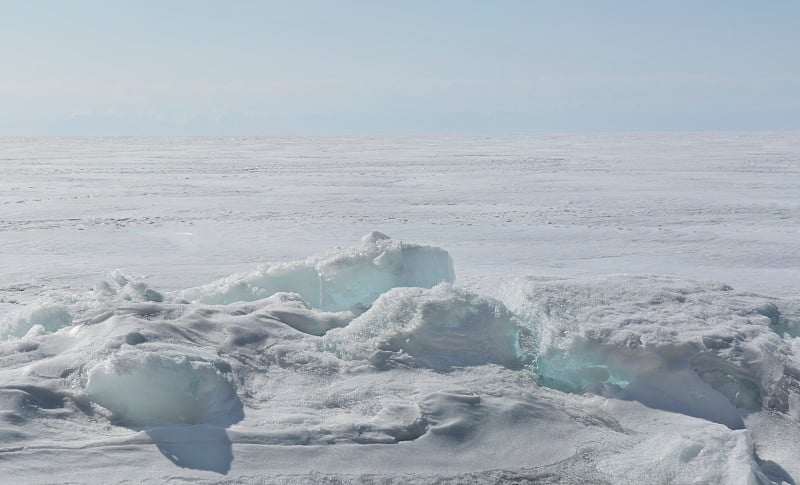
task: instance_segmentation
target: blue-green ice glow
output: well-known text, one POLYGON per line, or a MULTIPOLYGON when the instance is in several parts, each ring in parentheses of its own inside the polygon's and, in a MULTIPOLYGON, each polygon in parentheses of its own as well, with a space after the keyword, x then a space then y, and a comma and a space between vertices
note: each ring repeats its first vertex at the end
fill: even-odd
POLYGON ((535 360, 538 373, 540 385, 571 393, 582 393, 588 391, 598 391, 601 387, 610 385, 625 389, 630 383, 630 378, 618 370, 612 369, 599 355, 591 353, 574 353, 570 354, 557 350, 552 350, 546 352, 535 360))

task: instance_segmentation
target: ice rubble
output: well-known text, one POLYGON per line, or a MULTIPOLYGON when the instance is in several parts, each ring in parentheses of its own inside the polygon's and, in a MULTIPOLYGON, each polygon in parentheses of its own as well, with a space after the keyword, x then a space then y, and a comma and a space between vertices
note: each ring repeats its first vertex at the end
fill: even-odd
MULTIPOLYGON (((455 286, 452 261, 445 250, 393 241, 373 232, 356 247, 223 280, 176 294, 158 292, 116 271, 89 294, 52 299, 6 320, 0 352, 0 436, 5 442, 30 447, 44 446, 36 422, 57 415, 65 425, 56 440, 79 440, 87 432, 126 446, 154 443, 174 463, 202 470, 191 443, 205 435, 226 459, 208 470, 226 474, 231 466, 233 444, 308 445, 358 444, 368 446, 413 441, 415 448, 399 448, 409 464, 427 456, 448 456, 462 470, 487 470, 489 466, 518 470, 534 466, 524 474, 633 484, 654 476, 656 481, 752 482, 764 479, 746 423, 748 414, 770 413, 771 419, 797 420, 800 409, 798 302, 737 293, 725 285, 651 277, 614 277, 587 281, 529 277, 508 282, 495 300, 455 286), (483 461, 456 453, 467 445, 490 458, 483 461), (126 435, 124 430, 145 430, 147 435, 126 435), (648 463, 648 476, 635 473, 648 463)), ((382 460, 387 471, 397 455, 382 460)))
POLYGON ((540 384, 570 392, 590 392, 640 401, 650 406, 713 420, 735 428, 743 427, 741 414, 767 409, 796 416, 800 393, 800 362, 792 348, 795 340, 792 336, 800 324, 797 304, 748 294, 738 294, 726 285, 644 276, 634 276, 600 278, 593 281, 527 277, 510 282, 500 290, 500 299, 524 320, 535 337, 523 345, 523 351, 535 356, 540 384))
MULTIPOLYGON (((31 309, 12 315, 3 326, 10 351, 21 349, 52 364, 49 353, 59 354, 61 366, 82 368, 81 384, 89 400, 110 412, 111 420, 131 426, 237 422, 242 407, 227 372, 233 366, 209 352, 196 349, 202 341, 218 353, 233 353, 269 341, 298 339, 297 332, 309 336, 321 335, 333 328, 344 327, 361 314, 379 293, 399 284, 429 286, 455 279, 450 255, 441 249, 392 241, 381 233, 373 232, 364 237, 358 246, 324 256, 282 265, 280 278, 272 269, 253 277, 234 278, 166 297, 142 282, 129 278, 117 270, 96 284, 91 295, 65 295, 61 301, 52 298, 31 309), (224 305, 205 303, 188 304, 182 297, 193 294, 201 300, 238 300, 224 305), (318 288, 314 308, 305 300, 309 288, 318 288), (316 283, 305 289, 307 270, 314 268, 316 283), (345 308, 350 310, 327 311, 323 308, 345 308), (242 287, 252 290, 243 298, 242 287)), ((44 362, 34 362, 30 368, 35 369, 44 362)))

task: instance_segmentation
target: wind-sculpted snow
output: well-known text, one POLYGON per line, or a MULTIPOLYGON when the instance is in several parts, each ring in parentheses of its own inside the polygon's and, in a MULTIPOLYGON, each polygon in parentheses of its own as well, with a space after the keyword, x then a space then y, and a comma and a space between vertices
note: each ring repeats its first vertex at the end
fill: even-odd
POLYGON ((60 293, 4 319, 0 353, 0 459, 10 480, 46 473, 45 466, 62 468, 68 460, 85 462, 85 468, 71 468, 64 481, 168 481, 178 475, 188 481, 342 482, 701 483, 792 483, 785 450, 748 429, 751 422, 780 428, 792 438, 800 410, 798 302, 738 293, 724 285, 651 277, 620 277, 595 280, 528 278, 509 281, 495 299, 455 285, 451 256, 443 249, 398 242, 373 232, 355 247, 178 292, 158 291, 142 281, 115 271, 88 293, 60 293), (86 470, 102 470, 109 475, 93 476, 86 470))

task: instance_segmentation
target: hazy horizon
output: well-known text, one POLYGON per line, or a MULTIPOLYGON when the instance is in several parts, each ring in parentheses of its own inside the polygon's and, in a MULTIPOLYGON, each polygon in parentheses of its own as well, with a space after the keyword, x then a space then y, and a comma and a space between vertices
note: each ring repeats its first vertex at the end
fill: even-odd
POLYGON ((781 0, 767 5, 717 1, 653 3, 635 2, 454 2, 386 4, 361 1, 217 4, 213 2, 83 2, 0 2, 0 105, 0 136, 75 135, 221 135, 458 134, 698 131, 790 131, 800 129, 800 65, 794 58, 800 47, 800 34, 795 27, 800 4, 781 0))
POLYGON ((772 130, 709 130, 644 130, 640 131, 624 130, 615 131, 611 130, 604 131, 600 130, 589 131, 515 132, 403 132, 392 133, 388 132, 340 133, 252 133, 242 132, 195 134, 190 133, 130 134, 126 133, 110 134, 99 133, 89 134, 0 134, 0 139, 56 139, 60 138, 89 139, 104 139, 127 138, 137 139, 184 138, 212 139, 239 138, 289 139, 293 138, 324 139, 405 139, 486 138, 490 139, 540 137, 553 138, 583 136, 589 137, 600 136, 673 136, 679 137, 687 135, 710 136, 718 135, 722 136, 795 135, 800 134, 800 129, 772 130))

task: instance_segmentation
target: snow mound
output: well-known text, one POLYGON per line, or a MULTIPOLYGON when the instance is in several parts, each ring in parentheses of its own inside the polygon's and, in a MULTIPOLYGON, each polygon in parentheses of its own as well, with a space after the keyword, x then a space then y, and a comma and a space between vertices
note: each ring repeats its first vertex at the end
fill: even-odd
POLYGON ((516 280, 500 290, 500 298, 525 321, 536 337, 523 343, 523 351, 535 357, 539 384, 568 392, 589 392, 639 401, 649 406, 712 420, 736 428, 742 427, 742 414, 767 409, 793 414, 800 395, 800 364, 792 351, 788 330, 796 328, 797 316, 789 306, 782 310, 783 301, 735 292, 726 285, 644 276, 640 277, 612 277, 587 281, 530 277, 516 280))
POLYGON ((312 307, 330 311, 347 310, 354 306, 369 306, 378 296, 394 287, 422 287, 429 288, 441 282, 454 282, 455 276, 452 259, 444 249, 395 241, 378 232, 373 232, 363 237, 359 245, 301 261, 266 266, 253 273, 233 275, 206 285, 186 290, 183 295, 187 300, 209 304, 227 304, 239 301, 254 301, 282 292, 296 293, 312 307))
POLYGON ((86 390, 90 400, 111 411, 113 418, 121 422, 139 425, 180 424, 229 424, 240 420, 243 414, 242 405, 232 385, 211 363, 189 359, 183 356, 170 356, 138 351, 122 351, 93 367, 88 373, 86 390))
POLYGON ((458 366, 471 366, 491 363, 512 366, 520 364, 522 357, 518 344, 519 322, 500 302, 442 282, 432 289, 414 288, 397 288, 383 294, 368 311, 352 321, 348 326, 331 330, 323 337, 326 347, 349 359, 368 359, 379 368, 391 362, 400 363, 407 362, 417 366, 443 370, 458 366))

